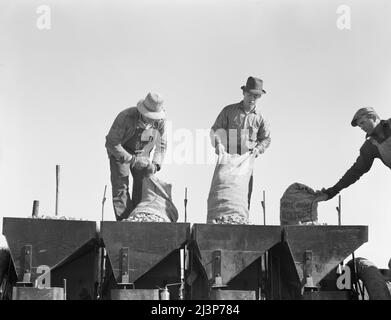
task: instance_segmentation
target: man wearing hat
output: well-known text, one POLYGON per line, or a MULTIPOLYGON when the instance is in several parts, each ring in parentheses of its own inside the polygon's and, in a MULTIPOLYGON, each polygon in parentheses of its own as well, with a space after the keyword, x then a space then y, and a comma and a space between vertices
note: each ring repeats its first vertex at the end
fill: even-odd
MULTIPOLYGON (((266 92, 263 88, 263 80, 250 76, 247 80, 246 85, 241 87, 243 95, 243 100, 237 103, 226 106, 220 113, 211 129, 212 145, 215 147, 217 155, 225 151, 231 154, 243 154, 249 151, 255 154, 256 157, 267 149, 271 142, 270 133, 268 126, 261 114, 258 106, 261 98, 266 92)), ((252 174, 249 183, 248 206, 250 209, 250 203, 253 184, 253 177, 252 174)))
POLYGON ((138 102, 136 107, 131 107, 120 112, 114 121, 106 138, 106 142, 105 146, 107 150, 110 162, 113 205, 117 221, 125 220, 141 200, 142 182, 144 177, 148 177, 159 171, 166 151, 166 132, 165 112, 163 106, 163 101, 160 95, 156 93, 148 93, 145 99, 138 102), (129 191, 129 178, 130 172, 133 178, 132 198, 130 198, 129 191), (152 161, 150 159, 151 149, 155 149, 152 161))
POLYGON ((356 161, 352 166, 337 183, 333 187, 326 189, 322 189, 324 198, 321 200, 327 200, 331 199, 343 189, 348 187, 359 179, 364 174, 369 171, 375 158, 379 158, 385 165, 391 169, 391 119, 385 120, 380 120, 380 118, 374 109, 370 107, 359 109, 355 114, 350 124, 354 127, 359 126, 366 134, 366 139, 360 150, 360 154, 356 161))

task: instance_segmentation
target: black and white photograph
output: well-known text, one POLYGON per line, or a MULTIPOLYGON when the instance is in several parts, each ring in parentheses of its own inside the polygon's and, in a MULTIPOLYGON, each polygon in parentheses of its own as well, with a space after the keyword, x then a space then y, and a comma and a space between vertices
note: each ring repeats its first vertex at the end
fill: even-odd
POLYGON ((143 309, 149 319, 199 317, 239 317, 247 300, 318 300, 391 300, 391 5, 387 0, 40 0, 0 0, 0 18, 0 300, 149 300, 148 307, 143 309))

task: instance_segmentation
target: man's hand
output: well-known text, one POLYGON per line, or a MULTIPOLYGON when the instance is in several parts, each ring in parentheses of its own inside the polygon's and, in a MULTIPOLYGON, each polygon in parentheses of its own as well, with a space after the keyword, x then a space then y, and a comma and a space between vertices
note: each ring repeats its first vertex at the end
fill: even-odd
POLYGON ((155 174, 157 170, 157 167, 155 163, 149 163, 147 167, 145 169, 145 176, 148 178, 155 174))
POLYGON ((216 153, 219 155, 224 153, 225 151, 224 145, 222 143, 218 143, 216 147, 216 153))
POLYGON ((322 189, 322 190, 315 191, 317 192, 315 193, 317 197, 316 196, 316 201, 321 202, 321 201, 325 201, 329 200, 329 198, 326 192, 324 191, 327 189, 323 188, 322 189))
POLYGON ((255 155, 255 159, 256 158, 261 154, 264 153, 258 148, 256 147, 252 149, 251 153, 255 155))
POLYGON ((150 163, 150 162, 149 158, 143 157, 135 157, 134 163, 133 163, 132 167, 136 169, 137 170, 141 170, 147 167, 150 163))

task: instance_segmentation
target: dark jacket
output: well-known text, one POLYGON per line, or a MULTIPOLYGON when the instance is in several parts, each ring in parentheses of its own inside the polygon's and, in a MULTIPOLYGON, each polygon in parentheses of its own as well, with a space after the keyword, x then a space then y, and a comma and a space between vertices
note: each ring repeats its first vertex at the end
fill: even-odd
POLYGON ((379 158, 385 165, 391 169, 391 119, 387 120, 381 120, 372 133, 366 136, 366 140, 360 149, 360 154, 356 161, 353 165, 334 186, 324 191, 327 193, 329 199, 331 199, 343 189, 358 181, 362 175, 369 171, 375 158, 379 158))

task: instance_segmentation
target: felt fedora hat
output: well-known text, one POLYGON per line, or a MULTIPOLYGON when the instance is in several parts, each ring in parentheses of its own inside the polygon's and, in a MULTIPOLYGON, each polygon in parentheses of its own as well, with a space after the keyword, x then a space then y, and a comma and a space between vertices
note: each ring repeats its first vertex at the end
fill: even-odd
POLYGON ((248 77, 246 85, 241 87, 242 90, 248 92, 256 94, 265 94, 266 92, 263 88, 263 80, 253 77, 249 76, 251 77, 248 77))
POLYGON ((148 93, 148 94, 145 99, 142 100, 138 102, 137 107, 138 110, 141 114, 150 119, 156 120, 160 120, 165 118, 165 112, 163 106, 163 100, 161 96, 157 93, 148 93))

